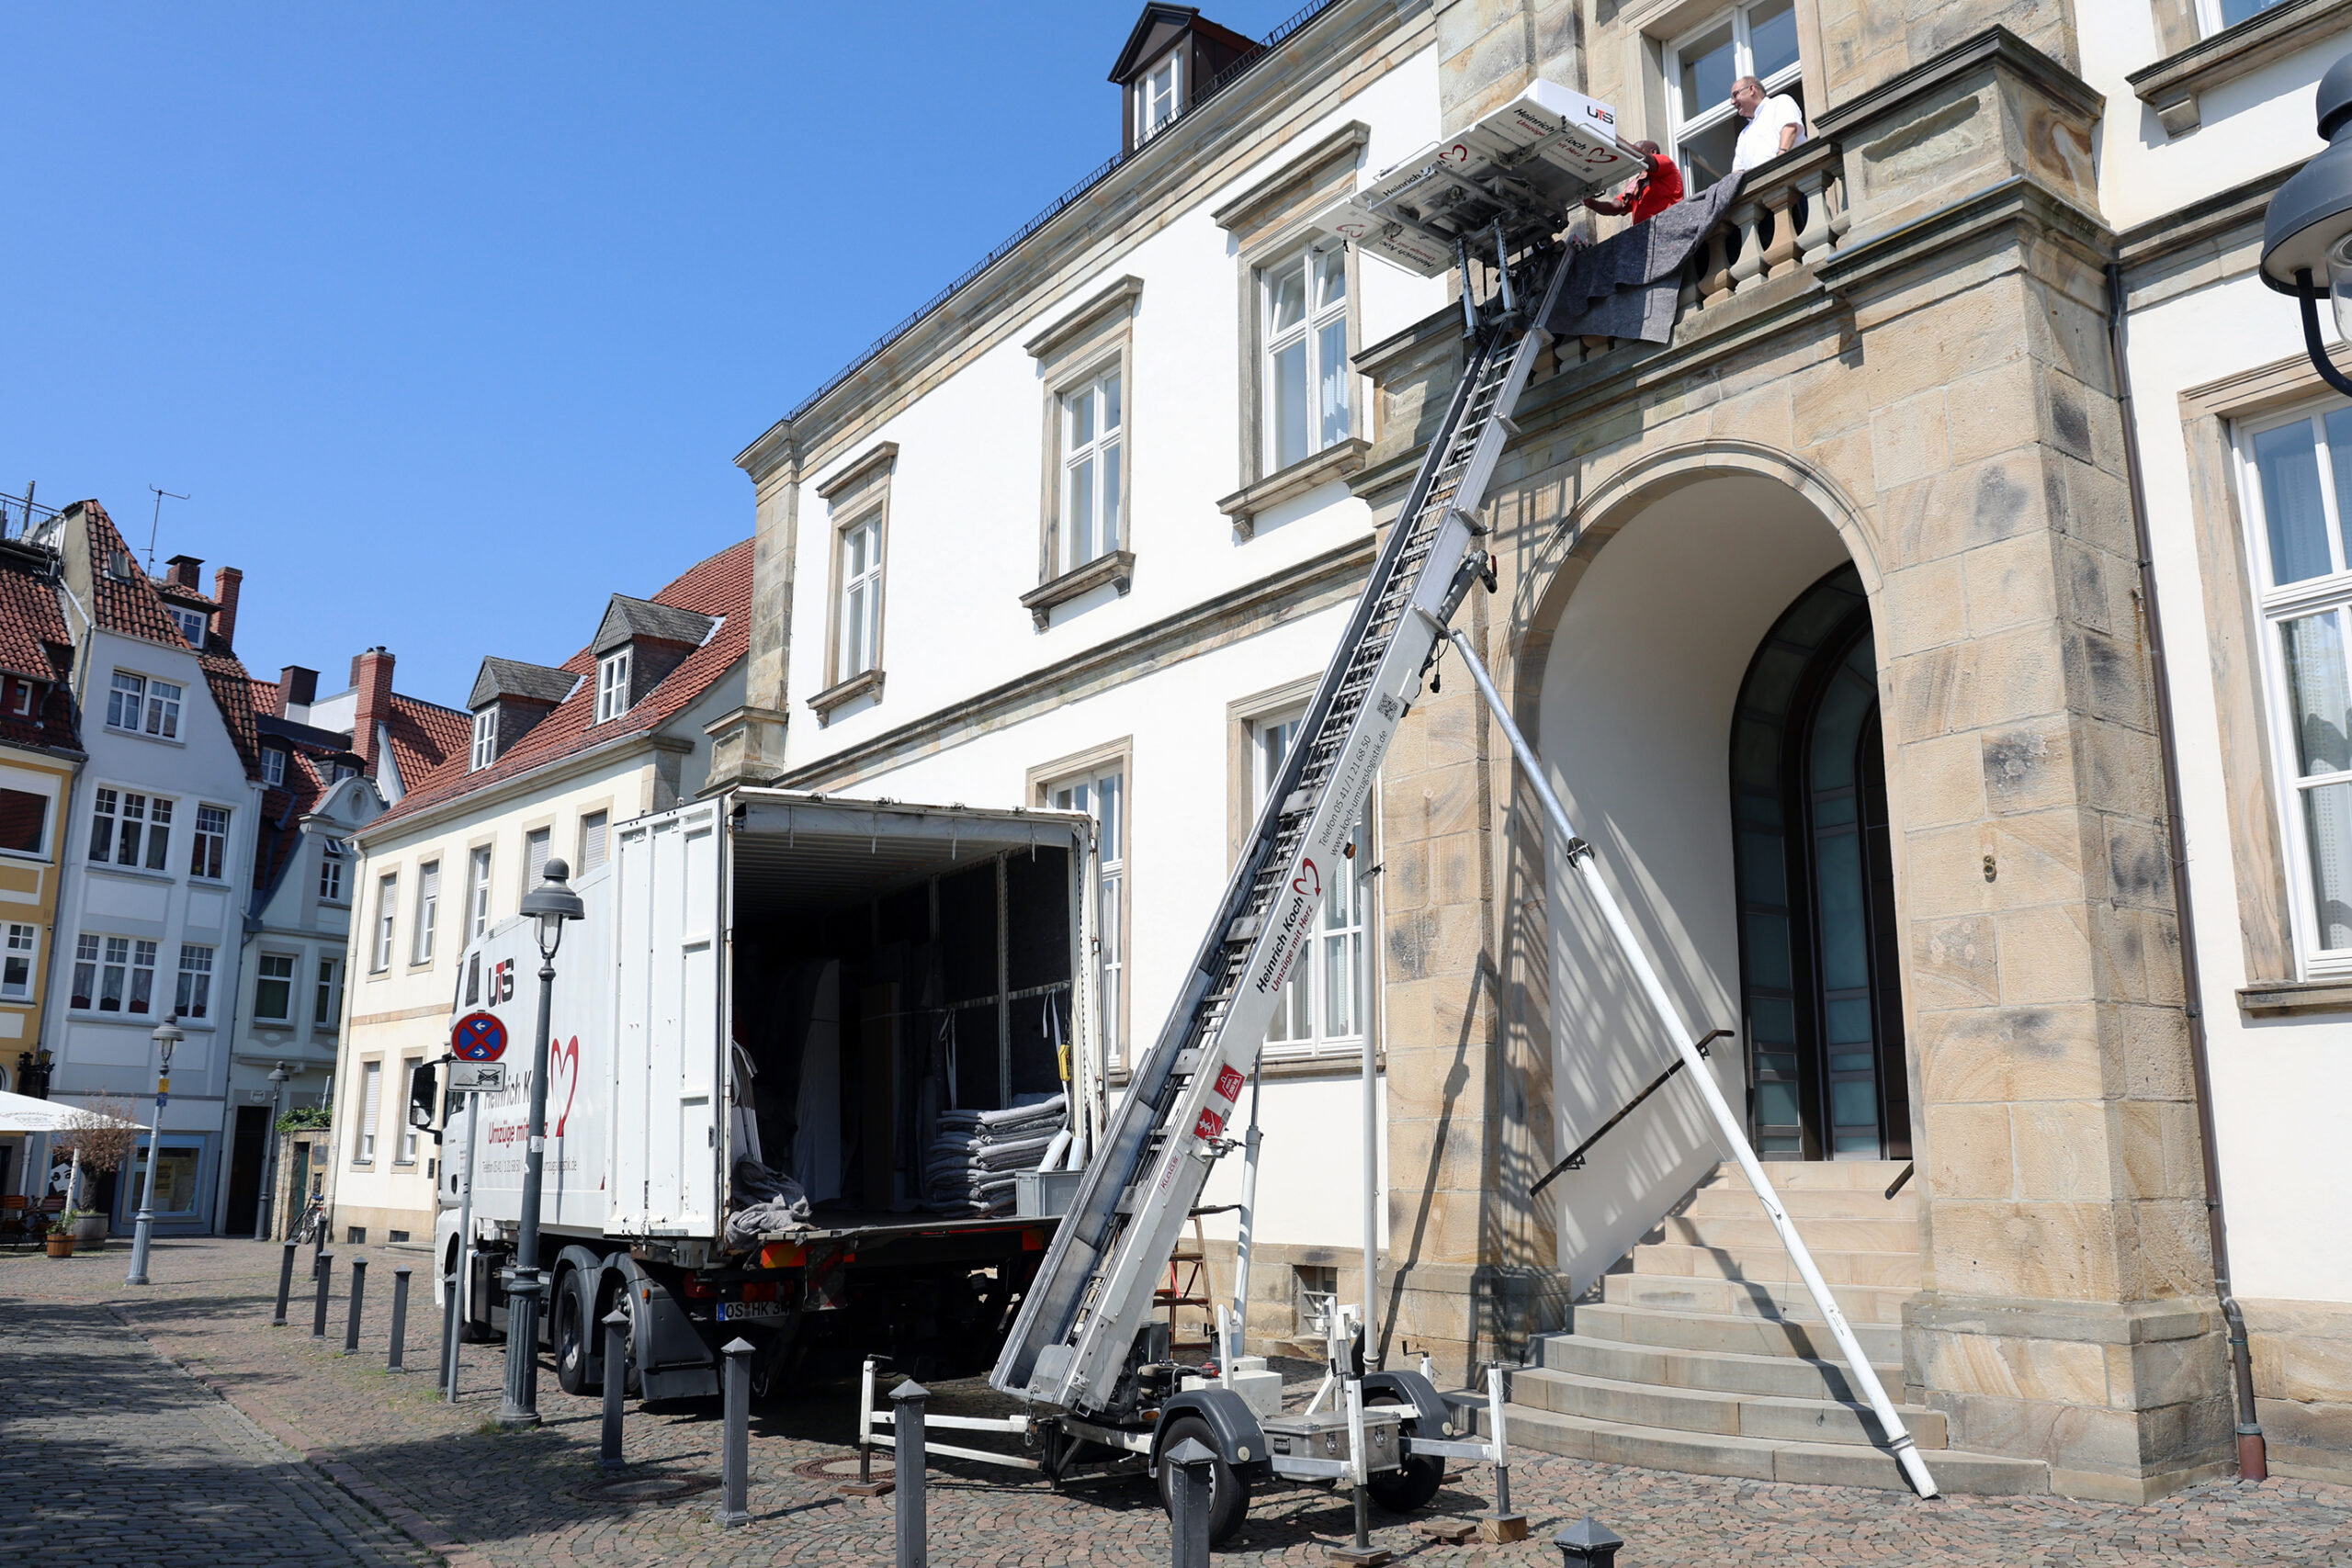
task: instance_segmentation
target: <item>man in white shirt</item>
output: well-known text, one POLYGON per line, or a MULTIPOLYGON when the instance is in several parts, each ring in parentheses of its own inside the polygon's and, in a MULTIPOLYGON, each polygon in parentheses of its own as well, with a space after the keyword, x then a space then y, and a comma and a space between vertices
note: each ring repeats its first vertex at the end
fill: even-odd
POLYGON ((1793 98, 1784 93, 1767 96, 1760 82, 1754 76, 1743 76, 1733 85, 1732 99, 1736 112, 1745 122, 1736 141, 1732 171, 1744 173, 1793 149, 1807 138, 1803 111, 1793 98))

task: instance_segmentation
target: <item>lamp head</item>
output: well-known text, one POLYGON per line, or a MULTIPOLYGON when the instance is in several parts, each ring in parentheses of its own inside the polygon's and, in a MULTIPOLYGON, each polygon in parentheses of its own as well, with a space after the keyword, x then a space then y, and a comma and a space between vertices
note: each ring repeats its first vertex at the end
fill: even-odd
POLYGON ((524 897, 518 912, 537 921, 538 944, 544 958, 551 959, 560 943, 563 923, 584 917, 584 901, 568 886, 569 864, 560 859, 551 859, 545 864, 543 884, 524 897))
POLYGON ((2316 89, 2317 131, 2331 143, 2280 186, 2267 207, 2260 269, 2264 281, 2274 289, 2292 295, 2307 292, 2296 275, 2309 274, 2308 292, 2315 299, 2334 291, 2341 322, 2352 288, 2352 53, 2330 66, 2316 89))
POLYGON ((277 1062, 267 1078, 275 1085, 281 1085, 290 1079, 293 1075, 284 1062, 277 1062))
POLYGON ((151 1036, 158 1049, 162 1065, 166 1070, 176 1045, 185 1038, 185 1032, 176 1025, 176 1014, 173 1014, 155 1028, 151 1036))

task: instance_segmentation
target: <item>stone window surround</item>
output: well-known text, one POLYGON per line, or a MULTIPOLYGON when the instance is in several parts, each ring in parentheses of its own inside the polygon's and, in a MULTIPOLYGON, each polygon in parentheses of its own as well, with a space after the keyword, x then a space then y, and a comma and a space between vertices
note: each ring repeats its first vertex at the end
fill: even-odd
MULTIPOLYGON (((2256 603, 2232 431, 2233 423, 2285 412, 2324 393, 2324 387, 2301 353, 2184 389, 2178 400, 2191 485, 2190 497, 2209 640, 2246 980, 2237 996, 2241 1011, 2253 1016, 2352 1010, 2352 976, 2305 979, 2291 929, 2289 863, 2262 651, 2265 621, 2256 603)), ((2339 365, 2352 356, 2339 349, 2339 365)))
POLYGON ((2167 50, 2166 57, 2126 76, 2136 96, 2155 113, 2168 138, 2177 138, 2196 130, 2200 122, 2198 96, 2340 33, 2352 17, 2352 0, 2290 0, 2201 39, 2196 0, 2153 0, 2154 27, 2160 46, 2167 50))
MULTIPOLYGON (((1619 11, 1613 26, 1622 30, 1623 55, 1622 81, 1637 88, 1639 96, 1611 104, 1619 116, 1618 133, 1628 141, 1653 140, 1668 148, 1670 123, 1666 76, 1666 53, 1669 46, 1728 7, 1728 0, 1650 0, 1619 11)), ((1809 133, 1815 134, 1812 122, 1829 104, 1818 0, 1795 0, 1802 84, 1809 133)), ((1607 47, 1596 39, 1593 48, 1607 47)))
MULTIPOLYGON (((1372 133, 1368 125, 1352 119, 1301 152, 1212 214, 1213 221, 1234 237, 1238 277, 1238 423, 1241 488, 1217 503, 1244 540, 1253 536, 1255 514, 1311 486, 1283 490, 1281 482, 1330 457, 1366 434, 1374 407, 1367 378, 1355 370, 1355 428, 1351 440, 1319 451, 1284 470, 1266 471, 1260 275, 1264 267, 1305 245, 1317 214, 1351 190, 1372 133)), ((1363 349, 1360 261, 1352 246, 1344 253, 1350 359, 1363 349)), ((1359 451, 1353 468, 1335 468, 1321 478, 1337 479, 1363 466, 1359 451)))
POLYGON ((828 577, 823 689, 806 700, 823 726, 836 709, 858 698, 870 695, 878 702, 884 682, 883 651, 886 636, 890 491, 899 444, 885 440, 875 445, 814 490, 829 509, 828 577), (868 669, 843 678, 839 671, 842 558, 842 538, 849 527, 871 520, 876 522, 883 569, 877 586, 874 662, 868 669))
POLYGON ((1055 785, 1084 776, 1091 778, 1115 768, 1121 778, 1122 832, 1120 922, 1122 978, 1117 1038, 1128 1045, 1116 1064, 1097 1062, 1107 1084, 1125 1084, 1133 1055, 1132 1010, 1136 952, 1133 913, 1136 862, 1135 815, 1136 784, 1134 736, 1129 734, 1027 769, 1024 780, 1024 798, 1037 808, 1048 808, 1049 793, 1055 785))
MULTIPOLYGON (((1321 677, 1320 671, 1227 702, 1226 711, 1227 769, 1227 865, 1237 863, 1257 816, 1254 729, 1259 720, 1310 704, 1321 677)), ((1361 1073, 1361 1046, 1351 1044, 1340 1050, 1319 1050, 1313 1055, 1261 1059, 1261 1077, 1351 1077, 1361 1073)), ((1378 781, 1365 808, 1372 826, 1371 859, 1378 864, 1379 831, 1378 781)), ((1376 1070, 1385 1071, 1385 1047, 1377 1005, 1370 1010, 1376 1070)), ((1381 930, 1377 880, 1373 886, 1369 941, 1377 945, 1381 930)))
POLYGON ((1108 582, 1125 595, 1132 582, 1135 393, 1133 329, 1145 285, 1141 278, 1125 274, 1099 290, 1022 345, 1035 362, 1043 395, 1037 586, 1020 596, 1037 631, 1048 629, 1053 609, 1108 582), (1060 554, 1062 397, 1114 370, 1121 380, 1120 547, 1065 572, 1057 570, 1060 554))

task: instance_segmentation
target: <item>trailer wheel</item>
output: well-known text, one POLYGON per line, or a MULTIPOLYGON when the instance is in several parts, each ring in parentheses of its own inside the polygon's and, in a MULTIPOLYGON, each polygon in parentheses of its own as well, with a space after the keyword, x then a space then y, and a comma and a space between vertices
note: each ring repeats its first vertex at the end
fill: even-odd
MULTIPOLYGON (((1213 1465, 1209 1516, 1209 1543, 1221 1549, 1238 1535, 1246 1518, 1250 1497, 1248 1483, 1234 1472, 1221 1454, 1213 1465)), ((1189 1438, 1197 1440, 1214 1451, 1219 1447, 1208 1422, 1196 1416, 1182 1416, 1165 1427, 1160 1450, 1163 1455, 1189 1438)), ((1161 1506, 1172 1517, 1172 1467, 1163 1461, 1158 1468, 1158 1484, 1161 1506)))
MULTIPOLYGON (((1437 1455, 1416 1455, 1407 1458, 1398 1469, 1375 1472, 1369 1477, 1366 1489, 1374 1502, 1392 1513, 1408 1513, 1425 1506, 1442 1486, 1446 1474, 1443 1460, 1437 1455)), ((1367 1398, 1367 1406, 1401 1404, 1407 1403, 1392 1393, 1384 1392, 1367 1398)), ((1408 1414, 1402 1425, 1403 1433, 1413 1434, 1418 1422, 1408 1414)))

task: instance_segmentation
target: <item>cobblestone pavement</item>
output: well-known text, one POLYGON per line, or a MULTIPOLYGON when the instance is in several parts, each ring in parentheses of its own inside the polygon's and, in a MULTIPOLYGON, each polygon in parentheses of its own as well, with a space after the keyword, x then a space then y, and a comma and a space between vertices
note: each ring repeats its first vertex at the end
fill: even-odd
MULTIPOLYGON (((352 1497, 456 1567, 888 1563, 893 1502, 841 1496, 834 1482, 796 1472, 795 1465, 841 1459, 850 1428, 854 1390, 834 1385, 754 1413, 749 1528, 720 1531, 712 1492, 662 1504, 594 1500, 598 1406, 569 1397, 542 1371, 543 1430, 504 1435, 484 1426, 498 1407, 498 1347, 468 1348, 464 1395, 453 1408, 434 1397, 430 1351, 438 1331, 419 1255, 365 1248, 371 1262, 361 1354, 337 1356, 348 1258, 338 1262, 330 1340, 311 1340, 299 1279, 294 1326, 266 1326, 278 1248, 226 1239, 164 1243, 152 1261, 157 1284, 133 1292, 119 1249, 90 1259, 0 1258, 0 1468, 12 1499, 35 1498, 61 1462, 87 1485, 91 1461, 83 1456, 110 1442, 141 1457, 110 1471, 74 1506, 110 1518, 149 1515, 158 1441, 139 1436, 151 1400, 164 1408, 172 1433, 203 1425, 185 1412, 202 1391, 155 1360, 106 1393, 107 1415, 60 1416, 48 1382, 70 1384, 78 1405, 100 1404, 71 1345, 135 1349, 137 1342, 103 1325, 119 1311, 154 1348, 224 1394, 269 1433, 310 1460, 308 1476, 287 1465, 272 1483, 284 1488, 279 1522, 317 1519, 347 1556, 302 1556, 282 1538, 279 1557, 240 1555, 156 1528, 139 1562, 172 1561, 173 1550, 213 1562, 401 1561, 352 1497), (399 1378, 383 1371, 391 1269, 401 1260, 421 1266, 408 1328, 411 1362, 424 1370, 399 1378)), ((1524 1454, 1513 1468, 1515 1503, 1530 1515, 1529 1542, 1502 1547, 1426 1542, 1404 1518, 1374 1514, 1376 1542, 1404 1564, 1557 1564, 1549 1535, 1589 1512, 1628 1540, 1621 1565, 2352 1565, 2352 1488, 2274 1480, 2255 1488, 2217 1482, 2136 1508, 2050 1498, 1949 1498, 1928 1502, 1871 1490, 1732 1482, 1524 1454)), ((1163 1563, 1168 1560, 1167 1528, 1147 1487, 1130 1482, 1057 1494, 1001 1473, 944 1461, 930 1490, 931 1558, 941 1568, 1163 1563)), ((1322 1563, 1351 1515, 1342 1497, 1319 1489, 1261 1492, 1227 1564, 1322 1563)), ((716 1478, 719 1461, 716 1405, 630 1408, 630 1475, 716 1478)), ((0 1562, 113 1562, 101 1552, 62 1553, 65 1515, 24 1534, 22 1501, 0 1509, 0 1562)), ((1464 1517, 1490 1506, 1489 1474, 1464 1466, 1424 1516, 1464 1517)), ((986 1392, 971 1382, 938 1385, 934 1409, 976 1409, 986 1392)), ((192 1489, 207 1499, 230 1497, 218 1485, 192 1489)), ((198 1509, 188 1516, 193 1531, 213 1527, 198 1509)))

